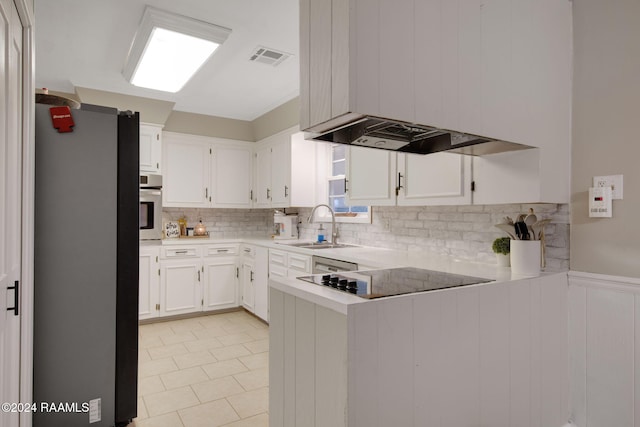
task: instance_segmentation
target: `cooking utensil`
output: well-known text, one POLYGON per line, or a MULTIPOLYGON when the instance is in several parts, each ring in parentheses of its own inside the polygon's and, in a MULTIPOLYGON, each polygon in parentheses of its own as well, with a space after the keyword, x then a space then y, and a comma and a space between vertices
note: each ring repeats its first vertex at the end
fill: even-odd
POLYGON ((529 240, 530 236, 527 225, 524 221, 519 221, 514 224, 514 228, 517 236, 519 240, 529 240))
POLYGON ((532 229, 534 233, 534 239, 538 240, 542 240, 542 236, 544 232, 544 227, 552 220, 550 219, 546 219, 538 221, 530 227, 532 228, 532 229))
POLYGON ((514 225, 512 224, 496 224, 495 227, 496 227, 507 233, 510 238, 514 240, 516 239, 516 238, 514 234, 514 225))
POLYGON ((524 219, 524 221, 529 227, 537 222, 537 217, 534 213, 533 207, 529 209, 529 213, 524 219))

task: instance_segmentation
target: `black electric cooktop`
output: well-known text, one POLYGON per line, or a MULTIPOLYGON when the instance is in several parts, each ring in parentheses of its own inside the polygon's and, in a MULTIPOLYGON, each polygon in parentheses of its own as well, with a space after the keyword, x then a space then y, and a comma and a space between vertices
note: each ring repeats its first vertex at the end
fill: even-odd
POLYGON ((333 274, 318 274, 300 277, 298 279, 319 285, 333 288, 339 291, 351 293, 363 298, 369 299, 442 289, 451 288, 474 284, 490 282, 490 279, 440 272, 431 270, 407 267, 403 268, 386 269, 354 272, 341 272, 333 274))

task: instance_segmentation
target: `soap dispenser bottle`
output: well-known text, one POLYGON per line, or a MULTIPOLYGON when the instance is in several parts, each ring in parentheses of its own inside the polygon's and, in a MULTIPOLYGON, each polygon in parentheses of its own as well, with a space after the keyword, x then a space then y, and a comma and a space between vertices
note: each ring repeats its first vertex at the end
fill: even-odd
POLYGON ((320 223, 317 232, 317 242, 323 242, 325 239, 325 231, 322 223, 320 223))

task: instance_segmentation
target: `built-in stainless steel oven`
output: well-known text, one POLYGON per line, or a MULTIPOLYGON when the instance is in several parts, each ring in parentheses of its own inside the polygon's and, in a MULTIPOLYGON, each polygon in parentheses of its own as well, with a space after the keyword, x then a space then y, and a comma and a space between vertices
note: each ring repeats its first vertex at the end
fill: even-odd
POLYGON ((139 235, 141 240, 159 240, 162 236, 162 175, 140 174, 140 191, 139 214, 139 235))

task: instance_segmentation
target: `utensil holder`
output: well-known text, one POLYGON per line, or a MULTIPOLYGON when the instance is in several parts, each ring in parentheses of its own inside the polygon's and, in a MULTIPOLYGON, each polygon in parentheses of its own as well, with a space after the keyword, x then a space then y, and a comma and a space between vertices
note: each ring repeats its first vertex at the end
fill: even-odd
POLYGON ((511 240, 510 245, 511 271, 513 275, 523 277, 532 277, 540 274, 541 262, 541 242, 538 240, 511 240))

